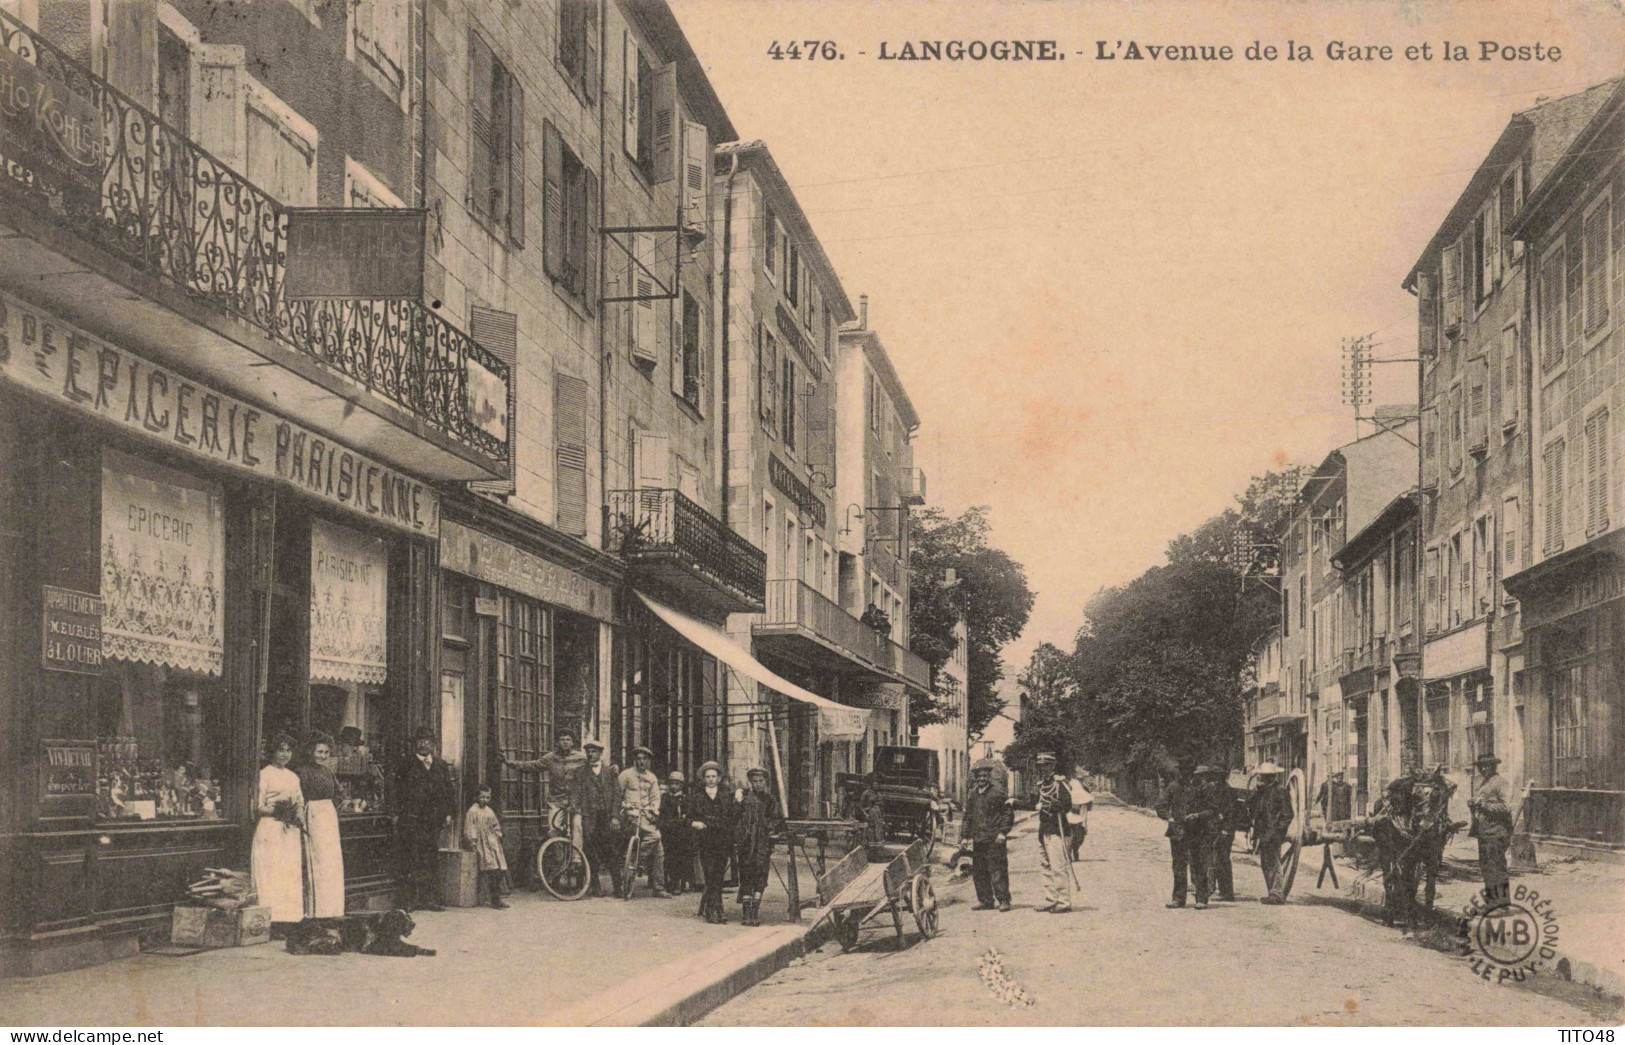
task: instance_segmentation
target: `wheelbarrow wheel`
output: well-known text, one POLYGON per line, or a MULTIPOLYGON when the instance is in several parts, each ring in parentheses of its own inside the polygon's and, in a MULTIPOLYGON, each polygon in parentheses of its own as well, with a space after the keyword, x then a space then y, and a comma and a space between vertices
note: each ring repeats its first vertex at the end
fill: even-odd
POLYGON ((913 834, 914 840, 922 840, 926 842, 924 857, 928 859, 934 848, 937 836, 936 817, 934 812, 928 812, 917 821, 913 834))
POLYGON ((910 907, 918 928, 923 939, 930 939, 938 933, 938 914, 936 898, 928 876, 922 875, 914 879, 911 892, 910 907))

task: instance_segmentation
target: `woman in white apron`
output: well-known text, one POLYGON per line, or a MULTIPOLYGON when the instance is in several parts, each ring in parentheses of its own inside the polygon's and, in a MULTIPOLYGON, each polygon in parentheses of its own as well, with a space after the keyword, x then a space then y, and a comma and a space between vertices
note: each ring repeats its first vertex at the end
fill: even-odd
POLYGON ((336 777, 326 764, 332 754, 333 740, 324 733, 313 733, 307 740, 304 755, 297 770, 306 806, 306 842, 304 856, 308 887, 305 896, 305 915, 316 918, 339 918, 345 914, 344 872, 338 818, 335 802, 337 795, 336 777))
POLYGON ((299 777, 287 767, 293 756, 295 742, 285 734, 278 734, 270 740, 271 761, 260 770, 257 803, 258 818, 251 848, 251 870, 260 905, 270 907, 274 933, 281 936, 305 917, 303 847, 304 802, 299 777))

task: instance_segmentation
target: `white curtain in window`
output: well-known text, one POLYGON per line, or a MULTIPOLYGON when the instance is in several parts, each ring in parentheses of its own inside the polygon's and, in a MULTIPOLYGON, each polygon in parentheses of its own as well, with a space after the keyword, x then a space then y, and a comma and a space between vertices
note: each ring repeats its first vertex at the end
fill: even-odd
POLYGON ((387 679, 386 634, 387 553, 384 541, 317 519, 312 521, 311 560, 310 674, 312 681, 382 683, 387 679))

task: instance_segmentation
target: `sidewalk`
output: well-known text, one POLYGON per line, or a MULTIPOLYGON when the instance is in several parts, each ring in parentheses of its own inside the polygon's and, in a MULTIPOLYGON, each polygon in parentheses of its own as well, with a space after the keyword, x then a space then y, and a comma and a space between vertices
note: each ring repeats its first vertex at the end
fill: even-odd
POLYGON ((349 954, 329 957, 289 955, 280 942, 172 958, 147 954, 101 966, 37 978, 0 981, 0 1010, 4 1023, 17 1026, 105 1025, 538 1025, 585 1019, 580 1003, 610 991, 624 1003, 638 1000, 634 985, 646 991, 687 978, 696 991, 726 981, 743 990, 793 958, 805 927, 787 924, 784 891, 774 879, 764 900, 762 928, 742 928, 732 890, 727 895, 728 926, 708 925, 696 916, 699 894, 655 901, 642 883, 634 900, 590 899, 569 903, 520 890, 508 898, 512 909, 471 908, 418 913, 410 942, 437 950, 437 956, 406 959, 349 954), (760 974, 744 983, 735 964, 760 974))

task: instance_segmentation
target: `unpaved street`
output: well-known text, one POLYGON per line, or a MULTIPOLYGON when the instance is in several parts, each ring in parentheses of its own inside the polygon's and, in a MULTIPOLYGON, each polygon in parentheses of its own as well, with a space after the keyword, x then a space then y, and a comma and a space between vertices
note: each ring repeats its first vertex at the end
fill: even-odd
POLYGON ((877 944, 843 956, 833 943, 716 1010, 704 1022, 711 1025, 1208 1024, 1445 1024, 1590 1025, 1604 1014, 1579 1007, 1584 991, 1558 984, 1568 998, 1479 982, 1463 958, 1426 948, 1355 912, 1330 889, 1314 890, 1315 855, 1306 861, 1292 899, 1284 908, 1259 905, 1260 882, 1257 864, 1236 860, 1237 902, 1201 911, 1164 909, 1171 883, 1161 821, 1116 806, 1096 808, 1078 871, 1084 889, 1075 912, 1059 917, 1033 911, 1043 894, 1032 825, 1021 827, 1011 842, 1012 890, 1017 909, 1007 914, 971 911, 975 895, 969 882, 949 886, 937 874, 942 934, 898 953, 876 933, 877 944), (978 973, 979 958, 995 947, 1003 956, 1004 971, 1035 1003, 1015 1008, 999 1000, 978 973))

